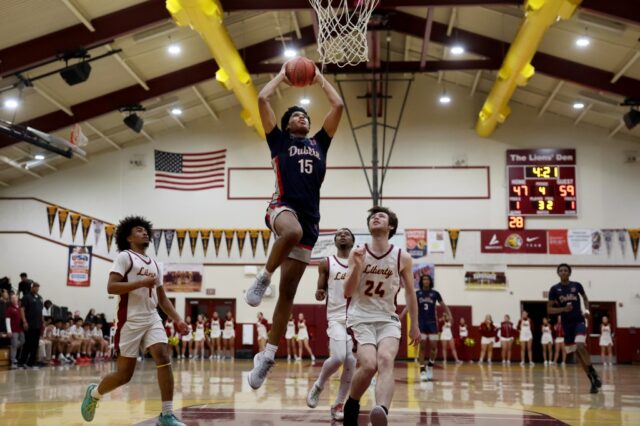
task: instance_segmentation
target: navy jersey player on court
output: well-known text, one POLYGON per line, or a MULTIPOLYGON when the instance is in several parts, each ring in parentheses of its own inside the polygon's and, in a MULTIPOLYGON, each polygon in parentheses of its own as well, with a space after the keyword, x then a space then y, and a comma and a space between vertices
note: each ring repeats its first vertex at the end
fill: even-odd
POLYGON ((259 305, 276 268, 281 267, 279 293, 266 348, 254 357, 254 366, 248 377, 249 385, 256 390, 262 385, 270 368, 274 365, 274 359, 278 344, 285 331, 299 282, 310 259, 310 253, 318 237, 320 215, 319 210, 320 188, 325 176, 328 149, 341 119, 344 104, 338 93, 316 68, 314 84, 319 84, 327 97, 330 105, 330 111, 326 116, 321 129, 309 138, 310 118, 303 108, 296 106, 290 107, 281 118, 281 129, 277 125, 276 117, 269 100, 280 83, 287 82, 284 65, 279 74, 264 86, 259 95, 259 111, 269 147, 273 166, 276 176, 276 188, 267 210, 265 221, 277 238, 271 250, 265 267, 245 294, 246 303, 254 307, 259 305))
POLYGON ((560 283, 553 285, 549 291, 547 311, 549 315, 561 314, 561 319, 565 342, 565 349, 567 353, 575 352, 578 360, 585 371, 591 383, 591 393, 597 393, 601 385, 601 380, 592 365, 590 355, 585 345, 587 331, 584 317, 589 315, 589 302, 583 287, 580 283, 568 280, 572 271, 570 266, 564 263, 557 266, 557 273, 560 278, 560 283), (582 297, 585 307, 584 314, 581 308, 580 297, 582 297))
MULTIPOLYGON (((416 291, 416 295, 418 306, 418 314, 420 333, 420 346, 419 357, 421 377, 421 381, 429 381, 433 379, 433 367, 437 353, 439 336, 438 323, 436 312, 436 304, 439 303, 451 319, 453 318, 448 307, 444 302, 440 293, 434 289, 434 282, 431 275, 425 274, 420 277, 420 289, 416 291), (425 366, 425 359, 428 345, 430 350, 427 364, 425 366)), ((401 319, 407 313, 406 307, 401 314, 401 319)))

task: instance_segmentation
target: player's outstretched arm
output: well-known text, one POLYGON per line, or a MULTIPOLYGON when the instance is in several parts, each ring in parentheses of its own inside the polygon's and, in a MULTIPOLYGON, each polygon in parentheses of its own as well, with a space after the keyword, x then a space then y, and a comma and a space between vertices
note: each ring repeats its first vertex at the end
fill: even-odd
POLYGON ((321 73, 316 66, 316 73, 314 79, 314 84, 319 84, 327 97, 329 101, 331 108, 324 121, 323 127, 329 136, 329 137, 333 137, 335 134, 339 125, 344 107, 344 102, 340 95, 330 83, 321 73))
POLYGON ((145 287, 150 289, 154 287, 157 281, 155 277, 149 277, 139 281, 133 282, 123 282, 124 277, 116 272, 110 272, 109 279, 107 288, 108 294, 119 295, 125 294, 130 292, 139 288, 145 287))
POLYGON ((349 256, 347 277, 345 281, 344 290, 345 299, 351 297, 356 290, 359 280, 360 275, 363 269, 365 246, 352 250, 349 256))
POLYGON ((418 345, 420 341, 420 332, 418 326, 418 310, 416 294, 413 285, 413 281, 412 260, 410 255, 402 250, 401 257, 401 267, 400 272, 405 288, 405 295, 406 303, 411 319, 411 326, 409 334, 411 345, 418 345))
POLYGON ((258 103, 261 120, 264 129, 267 134, 271 132, 277 125, 277 119, 269 101, 270 97, 274 94, 279 84, 283 82, 289 83, 285 75, 285 68, 284 64, 279 73, 263 87, 258 96, 258 103))
POLYGON ((317 285, 317 289, 315 294, 316 300, 321 301, 325 299, 328 286, 328 277, 329 269, 328 265, 329 261, 327 258, 318 265, 318 273, 319 273, 317 285))

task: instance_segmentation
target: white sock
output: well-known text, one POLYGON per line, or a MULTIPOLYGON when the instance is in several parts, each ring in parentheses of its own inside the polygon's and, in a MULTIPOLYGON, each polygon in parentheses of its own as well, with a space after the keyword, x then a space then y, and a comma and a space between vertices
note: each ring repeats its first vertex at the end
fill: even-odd
POLYGON ((276 352, 279 346, 268 343, 267 344, 264 353, 267 359, 274 360, 276 352))
POLYGON ((173 402, 172 400, 170 401, 162 401, 162 415, 166 416, 169 415, 173 414, 173 402))
POLYGON ((98 392, 98 386, 96 386, 91 392, 91 397, 95 399, 101 399, 103 395, 98 392))
POLYGON ((352 355, 348 355, 343 365, 343 370, 341 375, 339 389, 336 398, 336 405, 340 403, 344 403, 348 395, 350 389, 352 378, 355 372, 356 362, 356 358, 352 355))
POLYGON ((263 269, 261 275, 269 280, 271 279, 272 273, 266 270, 266 269, 267 268, 263 269))

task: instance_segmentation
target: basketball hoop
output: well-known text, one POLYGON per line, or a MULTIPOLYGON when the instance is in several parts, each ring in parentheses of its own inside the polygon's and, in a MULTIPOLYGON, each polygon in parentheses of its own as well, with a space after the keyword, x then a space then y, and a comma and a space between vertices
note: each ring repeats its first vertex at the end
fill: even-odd
POLYGON ((335 64, 342 67, 368 61, 367 28, 371 15, 379 0, 309 0, 318 18, 318 50, 322 64, 335 64), (353 4, 349 10, 349 3, 353 4), (338 4, 335 8, 332 4, 338 4))

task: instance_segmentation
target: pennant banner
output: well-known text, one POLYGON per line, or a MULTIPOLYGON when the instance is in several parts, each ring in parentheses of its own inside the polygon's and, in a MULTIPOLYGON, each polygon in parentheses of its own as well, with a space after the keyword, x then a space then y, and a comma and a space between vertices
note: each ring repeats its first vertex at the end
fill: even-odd
POLYGON ((427 237, 427 253, 433 254, 436 253, 445 253, 445 230, 428 230, 427 237))
POLYGON ((195 256, 195 250, 196 248, 199 231, 200 230, 192 229, 188 230, 190 245, 192 256, 195 256))
POLYGON ((238 244, 240 257, 242 257, 242 256, 244 245, 246 238, 247 230, 236 230, 236 237, 238 244))
POLYGON ((52 229, 54 224, 55 218, 58 208, 57 206, 53 205, 48 205, 46 209, 47 209, 47 214, 49 229, 50 234, 52 233, 52 229))
POLYGON ((69 248, 67 286, 80 287, 89 287, 90 285, 91 266, 92 256, 92 246, 77 246, 71 245, 69 248))
POLYGON ((255 229, 251 229, 247 232, 249 232, 250 241, 252 252, 252 257, 255 258, 258 239, 260 235, 260 230, 255 229))
POLYGON ((159 250, 163 231, 162 229, 152 229, 151 232, 151 238, 153 243, 155 254, 157 255, 159 250))
POLYGON ((451 245, 453 257, 455 258, 457 250, 457 247, 460 231, 459 229, 448 229, 447 231, 449 235, 450 245, 451 245))
POLYGON ((174 239, 175 234, 175 230, 172 229, 170 230, 165 229, 163 232, 164 234, 165 243, 167 251, 167 254, 169 257, 171 250, 174 239))
POLYGON ((626 230, 618 230, 618 239, 620 244, 621 250, 622 255, 625 256, 626 252, 626 237, 627 233, 626 230))
POLYGON ((97 248, 99 240, 99 239, 102 232, 104 228, 104 223, 98 220, 94 220, 93 222, 94 228, 94 232, 95 242, 94 244, 97 248))
POLYGON ((206 258, 209 243, 210 241, 211 230, 207 229, 203 229, 201 230, 200 231, 200 238, 202 242, 202 244, 204 255, 206 258))
POLYGON ((612 245, 614 230, 608 229, 603 229, 602 232, 605 241, 605 245, 607 253, 607 256, 610 256, 612 247, 612 245))
POLYGON ((179 251, 179 255, 182 256, 182 253, 186 236, 188 230, 184 229, 177 229, 176 232, 178 243, 179 251))
POLYGON ((217 229, 213 229, 212 232, 213 238, 216 257, 220 256, 219 255, 219 251, 221 243, 223 232, 222 230, 217 229))
POLYGON ((107 245, 107 251, 110 252, 111 247, 113 239, 113 236, 115 232, 116 226, 112 224, 106 224, 105 227, 105 233, 107 245))
POLYGON ((628 232, 631 243, 632 249, 634 255, 634 259, 638 260, 637 259, 638 250, 640 237, 640 229, 628 229, 628 232))
POLYGON ((65 226, 66 226, 67 218, 69 214, 69 210, 63 209, 58 209, 58 220, 59 224, 60 236, 62 238, 65 226))
POLYGON ((86 245, 86 241, 88 236, 89 230, 91 226, 92 222, 92 218, 83 216, 82 215, 81 220, 83 239, 83 245, 86 245))
POLYGON ((79 223, 80 223, 81 215, 77 213, 71 213, 70 216, 71 233, 72 237, 72 241, 75 241, 76 236, 79 223))
POLYGON ((226 243, 229 258, 230 256, 233 242, 233 238, 235 231, 231 229, 232 230, 224 230, 224 232, 226 243))
POLYGON ((405 229, 406 245, 406 251, 410 254, 412 258, 419 258, 423 257, 427 255, 427 229, 405 229))
POLYGON ((267 255, 268 247, 271 234, 271 230, 269 229, 262 229, 261 232, 263 248, 265 256, 267 255))

